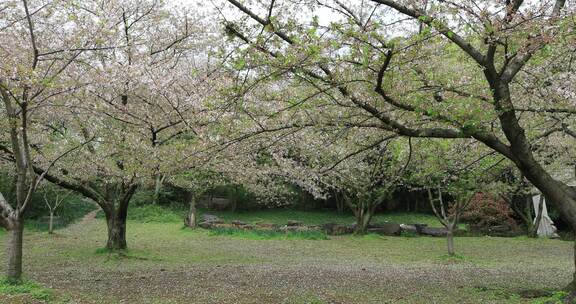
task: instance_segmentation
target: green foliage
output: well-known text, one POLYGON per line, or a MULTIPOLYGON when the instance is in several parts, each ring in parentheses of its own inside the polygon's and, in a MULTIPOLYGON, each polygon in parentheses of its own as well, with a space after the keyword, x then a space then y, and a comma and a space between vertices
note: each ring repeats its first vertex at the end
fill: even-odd
POLYGON ((19 283, 13 283, 4 278, 0 280, 0 294, 19 295, 23 294, 28 295, 37 300, 48 301, 52 299, 54 295, 52 290, 43 287, 36 283, 29 281, 23 281, 19 283))
POLYGON ((327 240, 328 238, 325 233, 318 231, 290 231, 284 232, 269 230, 248 230, 229 228, 217 228, 215 229, 211 229, 209 233, 210 236, 223 236, 240 238, 244 239, 259 240, 281 239, 294 240, 327 240))
MULTIPOLYGON (((79 220, 89 213, 97 208, 95 204, 78 196, 72 195, 65 199, 61 206, 56 211, 56 216, 59 216, 62 222, 62 225, 55 225, 54 229, 63 228, 79 220)), ((48 223, 39 220, 40 218, 48 215, 49 213, 45 205, 35 205, 30 211, 28 215, 30 219, 26 221, 26 228, 42 231, 48 231, 48 223)))
MULTIPOLYGON (((44 231, 48 231, 48 223, 40 221, 41 218, 49 215, 49 211, 44 200, 44 193, 49 200, 53 199, 52 195, 56 191, 63 191, 59 188, 51 184, 46 184, 34 193, 28 207, 26 214, 26 227, 33 230, 44 231)), ((54 214, 60 218, 62 225, 58 225, 58 222, 55 222, 55 229, 61 228, 73 223, 98 207, 95 204, 73 193, 69 194, 60 194, 65 196, 61 205, 54 214)), ((0 190, 11 204, 15 199, 13 179, 6 173, 0 171, 0 190)))

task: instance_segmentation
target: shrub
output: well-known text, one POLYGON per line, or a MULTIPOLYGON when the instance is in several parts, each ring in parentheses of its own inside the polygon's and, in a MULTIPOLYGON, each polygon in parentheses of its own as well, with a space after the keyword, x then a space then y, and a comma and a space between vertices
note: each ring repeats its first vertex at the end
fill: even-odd
POLYGON ((507 225, 513 230, 517 230, 517 225, 513 217, 513 211, 503 199, 486 193, 476 193, 471 200, 468 208, 462 213, 461 220, 483 230, 485 230, 492 226, 507 225))

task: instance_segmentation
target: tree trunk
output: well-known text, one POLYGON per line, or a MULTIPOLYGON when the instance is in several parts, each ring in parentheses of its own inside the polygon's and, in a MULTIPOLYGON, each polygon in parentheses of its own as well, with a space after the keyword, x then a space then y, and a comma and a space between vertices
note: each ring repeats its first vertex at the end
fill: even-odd
POLYGON ((116 211, 111 214, 106 216, 107 219, 108 237, 106 248, 111 251, 122 250, 127 249, 126 232, 126 216, 119 215, 116 211))
POLYGON ((185 225, 193 229, 197 227, 197 213, 195 195, 191 193, 190 192, 189 203, 189 211, 185 220, 185 225))
POLYGON ((338 214, 342 214, 344 213, 345 205, 344 199, 340 194, 336 192, 335 197, 337 212, 338 214))
POLYGON ((158 204, 160 195, 160 191, 161 191, 164 180, 164 176, 160 174, 158 174, 155 179, 155 186, 152 201, 153 204, 158 204))
POLYGON ((355 233, 361 235, 365 235, 368 231, 368 227, 371 220, 372 214, 373 216, 372 208, 371 208, 364 203, 359 203, 357 210, 355 213, 356 217, 356 226, 355 233))
POLYGON ((234 196, 232 200, 230 211, 232 212, 236 212, 238 203, 238 186, 234 186, 234 196))
POLYGON ((23 239, 24 219, 15 219, 11 228, 9 231, 9 235, 7 239, 6 253, 7 261, 7 270, 6 274, 8 281, 13 282, 19 282, 21 278, 22 272, 22 261, 23 243, 23 239))
POLYGON ((542 214, 544 202, 544 196, 542 195, 541 194, 538 209, 537 211, 536 209, 537 215, 533 223, 530 228, 528 236, 532 238, 537 238, 538 236, 538 231, 542 217, 542 214))
POLYGON ((112 251, 127 249, 126 232, 126 227, 127 215, 129 203, 133 195, 136 191, 138 187, 138 184, 132 184, 127 187, 123 186, 122 195, 116 197, 116 202, 102 201, 98 203, 104 211, 107 222, 108 236, 106 248, 112 251))
POLYGON ((452 227, 447 227, 447 246, 448 254, 449 256, 453 256, 455 255, 454 244, 454 228, 452 227))
POLYGON ((49 234, 53 234, 53 226, 54 212, 52 211, 50 211, 49 218, 49 227, 48 232, 49 234))

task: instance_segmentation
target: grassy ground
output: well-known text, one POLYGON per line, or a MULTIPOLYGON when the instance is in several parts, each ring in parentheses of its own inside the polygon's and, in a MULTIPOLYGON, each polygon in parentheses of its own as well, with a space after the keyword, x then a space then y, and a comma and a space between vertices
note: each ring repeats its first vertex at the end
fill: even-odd
MULTIPOLYGON (((538 240, 522 238, 464 237, 456 239, 457 258, 448 258, 445 254, 445 242, 442 238, 419 237, 341 236, 323 240, 279 239, 246 239, 214 234, 204 230, 190 231, 177 222, 154 223, 128 222, 128 241, 130 250, 122 254, 110 254, 103 250, 106 232, 104 220, 88 218, 53 235, 27 230, 25 244, 25 273, 30 281, 38 282, 44 287, 32 286, 30 293, 5 292, 0 284, 0 303, 38 303, 44 301, 56 303, 536 303, 543 300, 525 299, 518 295, 527 289, 559 289, 569 281, 572 270, 572 243, 556 240, 538 240), (54 294, 47 293, 43 288, 51 288, 54 294)), ((251 218, 247 215, 241 220, 256 221, 258 216, 251 218)), ((2 233, 0 242, 6 237, 2 233)), ((295 216, 289 219, 302 219, 295 216)))

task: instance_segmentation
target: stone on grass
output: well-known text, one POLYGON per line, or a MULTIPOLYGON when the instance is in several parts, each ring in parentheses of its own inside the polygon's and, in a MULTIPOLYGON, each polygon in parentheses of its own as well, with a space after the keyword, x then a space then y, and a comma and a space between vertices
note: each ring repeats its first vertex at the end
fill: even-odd
POLYGON ((405 224, 400 224, 400 227, 402 231, 412 233, 418 234, 418 230, 415 225, 405 224))
POLYGON ((346 225, 334 223, 329 223, 322 225, 322 228, 327 235, 341 235, 353 233, 354 230, 353 227, 346 225))
POLYGON ((200 227, 206 229, 214 228, 216 225, 225 223, 224 222, 224 221, 219 218, 218 216, 210 214, 204 214, 203 216, 202 214, 202 219, 198 225, 200 227))
POLYGON ((302 226, 302 222, 301 221, 293 220, 288 220, 287 222, 287 226, 302 226))
POLYGON ((276 229, 277 227, 277 225, 272 223, 258 223, 257 222, 256 227, 260 228, 269 229, 276 229))
POLYGON ((231 223, 233 224, 231 225, 240 226, 248 225, 248 223, 238 220, 233 220, 231 223))
POLYGON ((202 222, 212 223, 213 224, 220 224, 225 222, 218 217, 218 216, 210 214, 203 214, 202 218, 202 222))
POLYGON ((447 234, 447 229, 443 227, 439 228, 429 227, 425 227, 421 230, 421 234, 426 235, 437 237, 445 237, 447 234))
POLYGON ((384 223, 382 224, 378 224, 371 227, 366 230, 370 233, 373 233, 390 236, 395 236, 400 235, 402 229, 401 228, 399 224, 395 223, 384 223))

